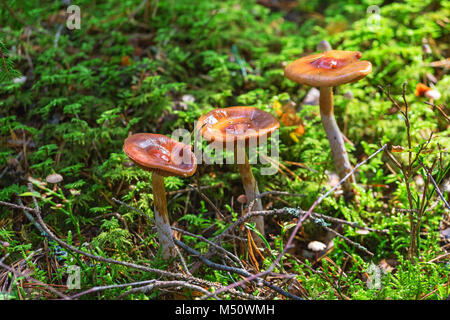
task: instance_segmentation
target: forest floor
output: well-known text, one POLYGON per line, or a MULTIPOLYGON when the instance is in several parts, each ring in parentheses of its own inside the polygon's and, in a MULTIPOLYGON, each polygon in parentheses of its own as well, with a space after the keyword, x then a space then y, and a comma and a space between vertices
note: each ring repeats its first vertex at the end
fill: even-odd
POLYGON ((395 2, 365 1, 224 0, 152 1, 142 0, 80 1, 68 10, 64 1, 0 1, 0 299, 219 299, 306 299, 310 300, 351 299, 448 299, 450 292, 450 173, 450 110, 447 105, 450 96, 449 55, 449 2, 432 0, 395 2), (124 140, 131 134, 142 132, 172 135, 176 129, 194 130, 196 120, 208 111, 233 106, 255 106, 280 120, 278 169, 275 175, 261 175, 264 163, 251 166, 262 196, 265 234, 258 234, 248 216, 248 203, 239 202, 244 191, 238 167, 228 164, 200 164, 192 177, 166 177, 167 204, 178 252, 174 259, 164 260, 154 221, 152 174, 133 164, 123 151, 124 140), (359 51, 372 65, 372 72, 357 82, 342 85, 334 89, 335 113, 356 178, 354 199, 345 199, 336 174, 329 143, 322 126, 317 99, 310 99, 311 87, 288 80, 282 71, 289 62, 318 51, 317 45, 325 39, 333 49, 359 51), (433 99, 416 90, 419 82, 434 89, 441 95, 433 99), (326 247, 312 252, 310 244, 316 240, 326 247), (61 175, 62 182, 49 183, 51 174, 61 175))

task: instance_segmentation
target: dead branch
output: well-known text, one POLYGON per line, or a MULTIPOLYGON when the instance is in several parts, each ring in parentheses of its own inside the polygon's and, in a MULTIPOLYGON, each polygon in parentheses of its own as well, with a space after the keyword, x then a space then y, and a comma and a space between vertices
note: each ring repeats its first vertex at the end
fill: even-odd
MULTIPOLYGON (((90 253, 81 250, 66 243, 53 234, 42 219, 41 213, 37 206, 35 213, 37 219, 36 220, 46 233, 47 235, 61 246, 71 252, 74 252, 85 256, 97 261, 114 264, 120 265, 136 269, 147 272, 154 273, 160 276, 164 276, 170 278, 179 279, 192 282, 201 285, 208 285, 206 286, 215 285, 211 283, 211 282, 189 276, 184 275, 180 273, 175 273, 163 270, 152 268, 145 266, 116 260, 94 255, 90 253)), ((31 184, 28 184, 30 191, 34 191, 31 184)))
POLYGON ((2 258, 0 261, 0 266, 12 274, 13 274, 14 278, 22 277, 31 282, 39 286, 41 286, 45 288, 64 300, 70 300, 71 298, 50 286, 40 281, 33 278, 28 274, 26 274, 18 272, 9 266, 3 263, 4 258, 3 260, 2 258))

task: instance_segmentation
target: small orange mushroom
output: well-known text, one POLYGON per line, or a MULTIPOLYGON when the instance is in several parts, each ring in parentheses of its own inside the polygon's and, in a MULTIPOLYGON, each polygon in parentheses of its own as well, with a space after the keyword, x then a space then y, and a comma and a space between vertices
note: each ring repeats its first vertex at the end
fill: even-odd
MULTIPOLYGON (((205 139, 210 142, 214 141, 225 144, 233 143, 235 148, 235 154, 239 156, 243 155, 243 163, 237 163, 241 176, 248 203, 254 203, 251 209, 253 211, 259 211, 263 210, 262 204, 257 183, 253 175, 245 149, 245 145, 251 138, 259 142, 260 138, 270 136, 272 132, 279 128, 279 123, 277 119, 269 113, 254 107, 237 106, 226 108, 213 110, 199 118, 196 128, 205 139)), ((264 236, 264 220, 262 215, 251 220, 256 223, 256 229, 264 236)), ((260 244, 258 236, 254 240, 260 244)))
MULTIPOLYGON (((355 51, 330 50, 322 53, 310 55, 299 59, 291 63, 285 68, 284 73, 287 78, 295 82, 312 86, 319 87, 320 93, 319 103, 322 123, 327 135, 331 148, 336 168, 340 179, 344 178, 352 169, 345 147, 343 137, 337 125, 334 115, 333 93, 332 87, 347 83, 355 82, 363 78, 371 72, 372 66, 370 62, 360 60, 362 53, 355 51)), ((343 184, 343 188, 348 196, 353 194, 352 188, 352 184, 355 180, 352 174, 343 184)))
POLYGON ((164 185, 164 177, 171 176, 182 176, 187 177, 192 175, 196 172, 197 164, 196 159, 189 146, 163 135, 147 133, 139 133, 130 136, 125 140, 123 148, 126 155, 136 164, 143 169, 152 172, 152 187, 154 195, 155 213, 155 222, 162 251, 163 258, 167 259, 175 256, 176 252, 172 236, 167 208, 166 193, 164 185))

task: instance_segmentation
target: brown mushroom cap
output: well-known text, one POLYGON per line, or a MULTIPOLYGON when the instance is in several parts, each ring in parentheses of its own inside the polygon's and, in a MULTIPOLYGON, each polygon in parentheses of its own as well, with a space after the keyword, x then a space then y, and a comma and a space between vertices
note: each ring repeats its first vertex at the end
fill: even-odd
POLYGON ((128 137, 124 143, 123 149, 126 154, 132 161, 145 170, 156 172, 162 176, 190 176, 195 173, 197 166, 196 159, 189 146, 163 135, 147 133, 139 133, 128 137), (188 161, 184 161, 186 151, 188 154, 188 161))
POLYGON ((232 107, 212 110, 208 113, 200 117, 197 123, 196 130, 200 130, 200 132, 205 139, 210 142, 215 141, 226 143, 226 142, 242 140, 248 141, 251 138, 258 138, 265 135, 269 136, 274 131, 279 128, 279 123, 277 119, 269 113, 254 107, 236 106, 232 107))
POLYGON ((315 252, 321 251, 325 249, 326 247, 327 246, 323 243, 318 241, 313 241, 308 244, 308 249, 309 249, 315 252))
POLYGON ((371 72, 372 66, 369 61, 363 61, 359 60, 363 54, 357 51, 331 50, 323 53, 315 54, 300 58, 287 66, 284 71, 285 76, 289 79, 300 84, 304 84, 316 87, 328 86, 329 87, 354 82, 363 78, 371 72))

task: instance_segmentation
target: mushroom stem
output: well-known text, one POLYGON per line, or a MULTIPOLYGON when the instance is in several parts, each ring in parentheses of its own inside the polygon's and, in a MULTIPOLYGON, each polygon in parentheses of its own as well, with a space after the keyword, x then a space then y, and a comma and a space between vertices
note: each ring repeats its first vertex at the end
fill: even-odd
MULTIPOLYGON (((245 147, 237 147, 235 152, 243 152, 245 160, 243 164, 238 163, 237 165, 241 176, 244 189, 249 204, 253 202, 253 206, 249 209, 252 211, 262 211, 263 209, 261 198, 258 196, 260 195, 257 182, 254 177, 251 168, 245 149, 245 147)), ((264 236, 264 220, 263 216, 257 216, 250 219, 250 221, 255 222, 257 230, 264 236)), ((254 238, 255 243, 259 245, 262 244, 262 240, 256 235, 254 238)))
MULTIPOLYGON (((352 169, 345 147, 343 137, 336 122, 334 115, 333 92, 331 87, 320 87, 320 96, 319 100, 321 116, 321 120, 331 147, 333 157, 338 174, 340 179, 344 178, 352 169)), ((352 183, 356 181, 352 174, 342 185, 345 195, 350 197, 353 193, 352 183)))
POLYGON ((172 232, 169 221, 169 217, 167 209, 166 194, 164 183, 164 177, 154 172, 152 174, 152 185, 154 197, 154 202, 155 208, 154 212, 155 224, 157 229, 158 235, 159 240, 162 251, 163 259, 168 259, 176 256, 176 252, 175 245, 172 236, 172 232))

